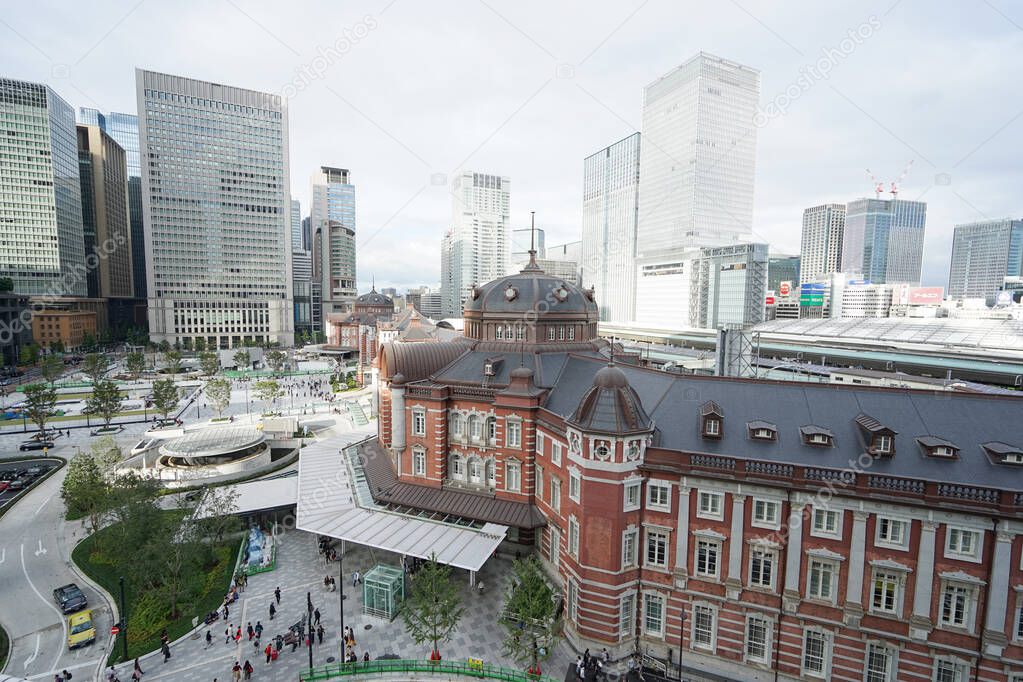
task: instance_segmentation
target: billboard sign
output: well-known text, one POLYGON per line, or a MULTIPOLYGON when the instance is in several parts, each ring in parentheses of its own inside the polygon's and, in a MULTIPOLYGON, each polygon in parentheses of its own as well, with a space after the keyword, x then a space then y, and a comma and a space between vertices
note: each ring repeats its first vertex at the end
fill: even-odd
POLYGON ((805 283, 800 286, 800 305, 807 307, 823 307, 826 287, 826 283, 805 283))
POLYGON ((782 281, 779 285, 779 294, 786 297, 790 295, 792 286, 792 281, 782 281))
POLYGON ((944 294, 944 287, 910 287, 908 291, 908 304, 913 305, 937 305, 943 302, 944 294))
POLYGON ((767 296, 765 299, 765 304, 769 306, 777 304, 776 303, 776 298, 773 296, 767 296))

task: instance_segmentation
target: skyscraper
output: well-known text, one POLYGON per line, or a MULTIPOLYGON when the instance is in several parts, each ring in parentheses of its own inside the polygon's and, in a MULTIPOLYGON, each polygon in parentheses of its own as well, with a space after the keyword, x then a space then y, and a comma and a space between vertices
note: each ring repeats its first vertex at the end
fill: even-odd
POLYGON ((470 171, 463 171, 453 179, 452 188, 453 199, 451 225, 442 242, 441 285, 444 317, 461 317, 462 307, 474 284, 482 284, 506 275, 511 265, 510 178, 470 171))
POLYGON ((136 69, 141 158, 146 160, 142 178, 147 265, 149 280, 148 314, 151 340, 173 342, 205 338, 208 347, 230 348, 248 341, 259 343, 274 341, 286 346, 293 345, 293 317, 290 236, 287 103, 278 95, 136 69))
POLYGON ((311 192, 310 223, 312 232, 320 231, 321 245, 319 252, 322 289, 322 311, 324 322, 329 314, 341 314, 349 312, 357 294, 356 231, 356 208, 355 187, 348 169, 323 166, 311 178, 311 192))
POLYGON ((290 205, 291 248, 293 252, 303 250, 301 204, 299 200, 292 198, 290 205))
POLYGON ((691 247, 720 246, 751 241, 757 129, 752 122, 759 103, 760 71, 702 52, 645 88, 640 159, 641 177, 636 244, 638 256, 647 258, 691 247))
POLYGON ((805 209, 803 215, 800 257, 800 281, 809 282, 823 281, 832 273, 840 271, 842 264, 842 248, 846 216, 846 206, 842 204, 824 204, 805 209))
POLYGON ((858 199, 847 204, 842 250, 842 272, 862 274, 864 279, 875 284, 899 282, 920 284, 926 217, 926 203, 920 201, 872 199, 858 199))
POLYGON ((46 85, 0 78, 0 187, 2 206, 0 233, 4 245, 0 252, 0 274, 13 278, 15 293, 60 296, 87 296, 87 291, 80 177, 74 112, 71 106, 46 85))
MULTIPOLYGON (((133 285, 131 229, 128 202, 127 170, 125 152, 115 140, 96 125, 78 125, 77 129, 83 214, 83 226, 86 239, 86 255, 94 254, 96 267, 89 269, 89 296, 111 299, 130 299, 134 297, 133 285)), ((112 305, 109 309, 115 318, 114 322, 131 323, 130 307, 122 307, 117 311, 112 305)))
POLYGON ((594 287, 601 321, 633 321, 635 312, 637 230, 640 172, 640 133, 637 132, 584 159, 582 235, 582 278, 584 285, 594 287))
POLYGON ((147 297, 146 267, 139 143, 138 117, 133 114, 114 112, 105 115, 95 109, 82 107, 79 110, 79 119, 83 124, 98 126, 118 143, 125 152, 128 178, 127 180, 131 235, 134 298, 144 302, 147 297))
POLYGON ((984 298, 994 295, 1006 277, 1023 277, 1023 220, 999 219, 956 225, 954 230, 948 291, 951 299, 984 298))

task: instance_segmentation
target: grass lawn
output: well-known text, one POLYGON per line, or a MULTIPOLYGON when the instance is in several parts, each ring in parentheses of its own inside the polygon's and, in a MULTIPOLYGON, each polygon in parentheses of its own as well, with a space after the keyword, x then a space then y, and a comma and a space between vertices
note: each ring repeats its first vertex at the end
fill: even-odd
MULTIPOLYGON (((220 606, 228 589, 237 557, 238 541, 234 538, 214 548, 215 563, 192 577, 198 589, 198 596, 190 601, 183 600, 179 603, 180 617, 169 620, 165 603, 150 594, 136 594, 126 579, 125 595, 128 617, 128 659, 122 659, 124 633, 118 636, 108 664, 132 659, 158 649, 160 645, 160 631, 166 627, 171 642, 192 630, 192 617, 200 616, 200 621, 206 614, 220 606)), ((131 560, 131 552, 119 552, 110 557, 98 549, 103 535, 111 530, 105 528, 79 543, 72 553, 72 559, 88 576, 99 584, 115 599, 119 599, 119 577, 124 573, 123 566, 131 560)), ((181 515, 181 511, 173 510, 165 513, 181 515)))

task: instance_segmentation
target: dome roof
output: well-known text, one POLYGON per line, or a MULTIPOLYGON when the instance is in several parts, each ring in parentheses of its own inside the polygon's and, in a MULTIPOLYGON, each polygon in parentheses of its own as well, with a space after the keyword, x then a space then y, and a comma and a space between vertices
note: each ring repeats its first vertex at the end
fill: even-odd
POLYGON ((638 395, 629 383, 626 375, 618 366, 610 365, 601 369, 595 374, 592 385, 583 396, 569 422, 584 431, 621 434, 648 431, 652 428, 652 423, 642 404, 638 395))
POLYGON ((358 296, 355 301, 355 305, 380 306, 393 306, 393 300, 389 297, 379 293, 374 288, 371 292, 358 296))
POLYGON ((598 309, 591 290, 584 290, 562 278, 549 275, 533 263, 520 272, 500 278, 473 288, 464 305, 464 312, 469 316, 496 318, 511 316, 521 320, 524 313, 533 313, 540 319, 547 317, 578 316, 586 318, 592 317, 595 322, 598 317, 598 309))

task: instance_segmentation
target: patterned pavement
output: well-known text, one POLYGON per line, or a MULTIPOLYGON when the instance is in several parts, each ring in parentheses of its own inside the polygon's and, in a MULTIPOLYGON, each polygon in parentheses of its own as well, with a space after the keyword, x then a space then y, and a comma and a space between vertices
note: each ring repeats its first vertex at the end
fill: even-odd
MULTIPOLYGON (((196 638, 188 637, 171 644, 172 659, 163 664, 160 654, 143 658, 144 682, 159 680, 193 682, 230 681, 233 662, 249 660, 255 669, 252 680, 297 680, 299 671, 308 667, 308 651, 300 645, 294 653, 286 645, 277 661, 267 665, 262 651, 246 640, 245 626, 260 621, 265 628, 261 647, 265 647, 268 637, 286 632, 288 626, 305 617, 307 591, 320 614, 325 631, 324 642, 313 647, 314 666, 326 664, 328 657, 337 657, 340 650, 338 592, 327 592, 322 583, 327 574, 338 577, 338 562, 326 566, 316 549, 316 537, 302 531, 291 531, 279 538, 276 570, 250 577, 246 590, 230 610, 229 622, 243 628, 242 643, 225 644, 225 622, 218 621, 212 625, 213 645, 206 649, 204 628, 196 638), (282 600, 274 620, 270 622, 268 610, 276 586, 281 586, 282 600)), ((518 666, 500 654, 505 630, 496 621, 511 574, 511 560, 499 556, 489 561, 477 577, 486 586, 483 594, 470 592, 467 572, 455 570, 452 575, 462 584, 464 612, 457 632, 440 651, 447 660, 464 660, 468 657, 480 658, 489 663, 514 668, 518 666)), ((362 588, 352 591, 352 573, 357 569, 363 574, 378 563, 401 565, 399 556, 350 545, 344 557, 345 624, 354 628, 359 656, 368 651, 372 659, 389 653, 404 658, 426 658, 430 645, 416 646, 406 633, 400 617, 391 622, 362 614, 362 588)), ((563 641, 543 667, 556 679, 562 679, 575 655, 563 641)), ((119 670, 120 680, 130 680, 131 665, 119 670)))

